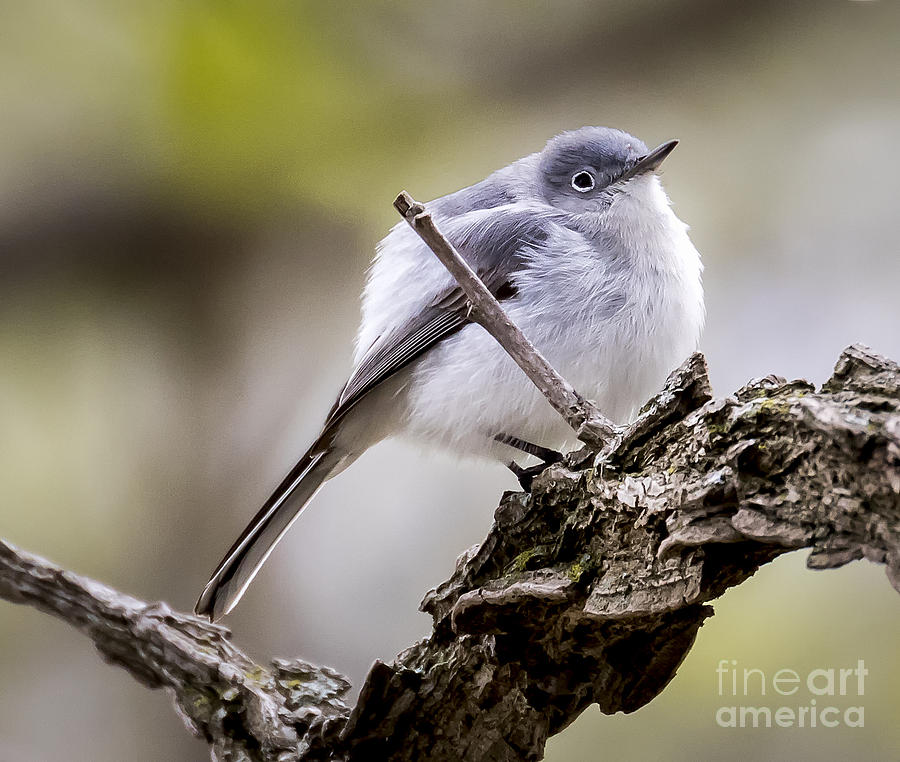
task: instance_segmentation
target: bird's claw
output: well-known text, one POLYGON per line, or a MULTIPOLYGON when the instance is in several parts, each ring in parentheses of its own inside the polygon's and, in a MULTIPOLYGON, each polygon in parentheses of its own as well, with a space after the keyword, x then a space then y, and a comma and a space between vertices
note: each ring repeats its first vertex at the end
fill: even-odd
POLYGON ((527 492, 531 491, 533 480, 550 466, 558 462, 559 460, 547 461, 528 467, 523 467, 511 460, 507 465, 516 477, 523 490, 527 492))

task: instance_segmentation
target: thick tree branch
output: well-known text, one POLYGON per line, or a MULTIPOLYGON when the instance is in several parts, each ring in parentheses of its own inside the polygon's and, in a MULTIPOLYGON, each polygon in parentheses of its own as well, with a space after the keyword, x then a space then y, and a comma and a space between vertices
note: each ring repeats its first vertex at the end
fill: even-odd
POLYGON ((818 391, 806 382, 769 377, 752 381, 733 396, 712 400, 701 355, 690 358, 603 457, 586 448, 536 478, 531 493, 506 493, 485 542, 463 554, 451 579, 427 595, 422 607, 434 618, 434 633, 387 664, 375 663, 352 712, 342 700, 348 683, 333 671, 292 660, 259 667, 230 643, 225 629, 159 604, 149 605, 0 543, 0 598, 31 605, 66 620, 90 636, 104 656, 150 687, 168 687, 189 729, 210 741, 215 760, 538 760, 548 737, 562 730, 593 702, 605 712, 633 711, 654 698, 675 674, 703 621, 713 613, 707 602, 751 576, 759 566, 790 550, 810 547, 809 568, 832 568, 862 557, 886 565, 890 581, 900 590, 900 367, 861 346, 846 349, 831 379, 818 391))
POLYGON ((328 668, 316 667, 301 660, 275 660, 270 668, 257 665, 231 643, 228 630, 198 617, 174 612, 164 603, 149 604, 58 567, 0 540, 0 597, 12 602, 27 604, 63 619, 90 637, 106 661, 123 667, 148 688, 169 688, 178 712, 191 731, 211 742, 214 760, 262 759, 315 759, 329 739, 329 725, 338 717, 332 736, 342 725, 348 709, 342 698, 350 686, 346 679, 328 668))
POLYGON ((509 317, 496 299, 476 274, 437 227, 427 209, 404 191, 394 200, 394 206, 452 275, 469 300, 472 318, 492 335, 575 432, 580 441, 598 449, 612 441, 618 428, 589 401, 583 397, 553 368, 509 317))

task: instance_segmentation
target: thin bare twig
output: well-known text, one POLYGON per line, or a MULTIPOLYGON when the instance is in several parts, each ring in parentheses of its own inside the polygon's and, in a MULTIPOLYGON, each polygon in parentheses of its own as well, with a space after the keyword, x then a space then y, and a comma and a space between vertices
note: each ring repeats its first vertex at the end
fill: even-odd
POLYGON ((609 444, 617 435, 617 427, 588 400, 583 397, 553 368, 509 317, 482 281, 437 227, 427 209, 404 191, 394 200, 394 206, 455 279, 471 304, 471 315, 504 349, 575 432, 579 439, 590 446, 599 449, 609 444))

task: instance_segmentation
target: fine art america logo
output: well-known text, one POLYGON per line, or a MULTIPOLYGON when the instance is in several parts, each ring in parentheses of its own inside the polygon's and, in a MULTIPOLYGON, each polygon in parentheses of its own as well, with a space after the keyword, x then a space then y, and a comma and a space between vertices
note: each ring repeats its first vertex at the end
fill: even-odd
POLYGON ((861 701, 856 699, 864 695, 865 678, 868 672, 861 658, 855 668, 816 668, 804 674, 788 668, 779 669, 770 675, 757 668, 739 668, 735 659, 722 659, 716 669, 718 693, 727 702, 716 710, 715 720, 718 725, 725 728, 765 727, 802 728, 864 727, 864 708, 861 701), (843 706, 848 701, 852 701, 853 706, 843 706), (836 697, 851 697, 842 700, 836 697))

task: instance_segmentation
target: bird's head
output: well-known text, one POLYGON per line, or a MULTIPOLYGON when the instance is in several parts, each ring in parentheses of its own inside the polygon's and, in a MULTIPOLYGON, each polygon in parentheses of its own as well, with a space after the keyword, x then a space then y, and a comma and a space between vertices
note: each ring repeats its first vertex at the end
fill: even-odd
POLYGON ((618 205, 616 201, 627 199, 638 202, 637 206, 652 209, 665 201, 654 172, 677 144, 676 140, 669 141, 650 151, 642 141, 620 130, 603 127, 585 127, 580 129, 563 133, 551 139, 541 153, 538 165, 540 191, 547 203, 572 214, 589 217, 596 223, 618 205))

